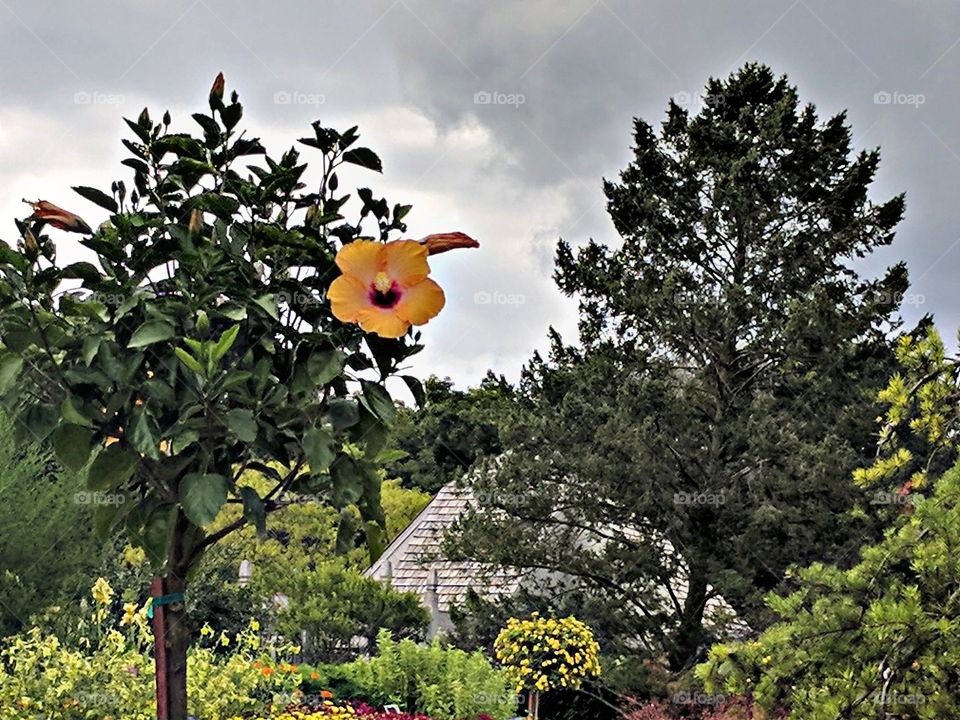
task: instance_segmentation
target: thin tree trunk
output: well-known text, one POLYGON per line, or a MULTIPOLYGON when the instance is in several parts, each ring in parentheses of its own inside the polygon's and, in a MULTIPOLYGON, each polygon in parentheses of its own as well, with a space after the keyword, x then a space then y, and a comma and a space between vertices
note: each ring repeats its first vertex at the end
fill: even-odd
MULTIPOLYGON (((165 607, 167 679, 169 720, 187 720, 187 650, 189 642, 189 634, 184 603, 176 603, 165 607)), ((166 590, 168 594, 185 592, 185 584, 184 579, 172 573, 166 578, 166 590)))
MULTIPOLYGON (((163 605, 165 638, 155 638, 158 644, 162 642, 165 646, 167 705, 170 720, 187 720, 187 651, 189 643, 189 632, 184 601, 163 605)), ((164 580, 164 591, 165 595, 182 594, 186 591, 186 576, 189 548, 185 547, 189 524, 181 510, 177 515, 171 541, 167 569, 167 574, 164 580)))
POLYGON ((678 672, 687 670, 696 662, 698 649, 703 638, 703 615, 705 606, 707 590, 707 583, 705 575, 695 568, 690 568, 687 580, 688 584, 687 595, 685 599, 680 625, 674 640, 673 647, 669 654, 669 662, 671 670, 678 672))
POLYGON ((534 720, 539 720, 539 692, 535 690, 530 690, 528 697, 528 717, 534 720))

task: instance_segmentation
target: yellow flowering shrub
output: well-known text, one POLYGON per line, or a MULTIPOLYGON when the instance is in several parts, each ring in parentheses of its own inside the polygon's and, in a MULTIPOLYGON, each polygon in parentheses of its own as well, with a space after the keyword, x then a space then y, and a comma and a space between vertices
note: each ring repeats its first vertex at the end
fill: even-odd
POLYGON ((599 647, 589 627, 572 616, 560 619, 541 617, 537 612, 527 619, 511 618, 495 640, 494 649, 498 660, 508 672, 518 692, 525 690, 544 692, 557 688, 578 688, 586 678, 600 676, 599 647))
MULTIPOLYGON (((95 632, 79 647, 70 647, 38 627, 3 640, 0 646, 0 720, 151 720, 156 717, 154 691, 152 637, 146 606, 125 603, 121 617, 110 617, 109 606, 115 592, 102 577, 94 584, 91 619, 95 632)), ((295 665, 274 661, 272 653, 279 657, 297 652, 297 647, 262 648, 255 620, 247 629, 232 637, 222 634, 214 638, 212 631, 201 633, 209 643, 191 648, 188 659, 188 687, 192 714, 205 720, 219 720, 256 713, 277 713, 300 698, 298 687, 302 679, 295 665), (214 646, 232 648, 229 653, 214 653, 214 646)))

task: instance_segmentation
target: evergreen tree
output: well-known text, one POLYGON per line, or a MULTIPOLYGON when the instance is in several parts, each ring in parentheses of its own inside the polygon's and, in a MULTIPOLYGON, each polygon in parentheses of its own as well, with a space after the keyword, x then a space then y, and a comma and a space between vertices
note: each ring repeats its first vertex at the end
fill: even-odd
POLYGON ((577 250, 561 240, 555 277, 561 291, 579 300, 579 343, 572 347, 553 332, 549 358, 535 357, 525 371, 518 396, 525 408, 504 432, 506 451, 473 481, 486 502, 461 525, 455 545, 465 557, 548 571, 538 583, 546 596, 577 595, 605 600, 609 617, 624 627, 623 648, 665 657, 672 671, 687 669, 703 654, 715 628, 707 619, 719 595, 754 627, 769 621, 761 597, 780 584, 789 565, 820 559, 844 562, 877 524, 853 509, 863 498, 850 473, 873 456, 874 398, 893 364, 888 334, 899 326, 897 307, 907 284, 906 268, 898 263, 878 279, 861 278, 852 263, 892 241, 905 204, 902 196, 875 203, 867 194, 880 160, 878 150, 854 153, 844 113, 820 121, 812 105, 801 105, 796 88, 764 66, 747 65, 727 79, 708 81, 704 106, 694 117, 671 101, 659 134, 643 120, 635 121, 633 159, 617 181, 605 182, 609 213, 623 241, 614 247, 591 241, 577 250))

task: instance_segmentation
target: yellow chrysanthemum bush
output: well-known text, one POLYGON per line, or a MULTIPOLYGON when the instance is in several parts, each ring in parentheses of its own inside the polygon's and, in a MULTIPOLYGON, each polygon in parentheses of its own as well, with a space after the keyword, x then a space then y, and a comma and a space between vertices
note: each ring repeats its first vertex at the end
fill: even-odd
MULTIPOLYGON (((71 646, 43 628, 34 627, 22 634, 5 639, 0 646, 0 720, 89 720, 150 720, 156 717, 153 675, 152 634, 147 616, 148 606, 125 603, 121 614, 110 613, 114 591, 106 580, 100 577, 93 586, 89 617, 82 620, 87 630, 79 646, 71 646)), ((190 713, 205 720, 219 720, 261 712, 277 713, 299 698, 298 687, 302 679, 295 666, 273 659, 294 654, 299 649, 292 646, 268 647, 262 645, 255 620, 250 627, 235 636, 204 633, 205 642, 189 650, 190 713)))
POLYGON ((518 692, 525 690, 544 692, 558 688, 579 688, 585 679, 600 676, 599 647, 590 628, 572 616, 560 619, 543 617, 536 613, 525 619, 511 618, 495 640, 494 647, 497 659, 508 672, 518 692))

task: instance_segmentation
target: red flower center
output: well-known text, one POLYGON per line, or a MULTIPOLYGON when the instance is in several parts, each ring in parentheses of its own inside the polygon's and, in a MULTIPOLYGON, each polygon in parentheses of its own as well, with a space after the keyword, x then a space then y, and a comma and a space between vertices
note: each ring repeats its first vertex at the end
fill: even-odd
POLYGON ((387 309, 392 309, 400 300, 402 293, 402 288, 384 272, 379 272, 376 277, 370 288, 368 297, 371 303, 378 308, 387 309))

